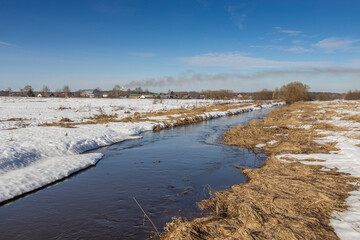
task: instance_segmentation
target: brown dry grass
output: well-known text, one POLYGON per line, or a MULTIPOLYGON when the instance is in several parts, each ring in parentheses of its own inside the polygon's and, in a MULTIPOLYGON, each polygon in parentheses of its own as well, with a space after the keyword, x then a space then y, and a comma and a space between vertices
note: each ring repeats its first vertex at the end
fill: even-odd
POLYGON ((341 118, 341 120, 345 120, 352 121, 360 123, 360 115, 351 115, 341 118))
POLYGON ((15 121, 24 121, 29 119, 19 118, 8 118, 10 119, 0 120, 0 122, 15 121))
MULTIPOLYGON (((349 196, 348 192, 359 188, 347 182, 359 182, 360 178, 355 178, 331 169, 327 171, 320 171, 324 167, 302 164, 300 160, 287 158, 287 162, 279 161, 274 155, 288 153, 328 153, 337 149, 335 142, 319 144, 314 140, 321 136, 315 129, 321 129, 331 131, 343 131, 348 130, 320 121, 331 118, 325 114, 335 115, 334 111, 319 111, 320 105, 308 103, 296 103, 291 106, 280 108, 270 113, 269 117, 257 122, 253 121, 247 126, 238 125, 225 133, 224 143, 256 150, 256 144, 266 144, 263 150, 270 155, 264 166, 258 169, 247 169, 242 172, 250 179, 245 183, 232 186, 230 190, 218 192, 212 198, 202 201, 199 205, 202 210, 210 213, 207 217, 193 219, 192 221, 176 218, 166 226, 165 232, 161 235, 162 239, 284 239, 339 239, 329 225, 329 219, 333 211, 344 211, 346 207, 344 200, 349 196), (301 128, 303 124, 313 126, 310 128, 301 128), (274 144, 268 144, 270 140, 274 144)), ((322 159, 306 159, 306 161, 312 161, 321 163, 322 159)))
POLYGON ((341 211, 345 210, 344 200, 349 196, 348 192, 358 188, 346 182, 359 180, 334 171, 320 171, 321 166, 314 166, 297 163, 289 163, 281 162, 274 157, 269 157, 262 168, 244 170, 243 172, 250 180, 244 184, 235 185, 228 191, 216 192, 214 197, 199 203, 201 210, 211 210, 210 216, 195 219, 191 222, 178 218, 166 225, 166 232, 162 234, 162 239, 282 239, 286 240, 297 239, 339 239, 329 225, 329 219, 333 211, 341 211))

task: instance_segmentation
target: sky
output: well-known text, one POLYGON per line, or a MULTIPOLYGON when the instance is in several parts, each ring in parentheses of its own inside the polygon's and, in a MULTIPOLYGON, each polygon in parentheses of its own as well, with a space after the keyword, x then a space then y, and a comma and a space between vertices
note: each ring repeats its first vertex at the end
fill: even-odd
POLYGON ((68 84, 72 90, 98 88, 109 90, 118 85, 133 89, 139 87, 153 91, 161 91, 176 90, 180 91, 226 89, 237 91, 258 91, 265 88, 271 90, 293 81, 300 81, 310 86, 310 91, 346 92, 350 90, 360 90, 360 0, 337 1, 333 0, 162 0, 21 0, 0 0, 0 90, 11 88, 14 92, 29 84, 36 90, 41 90, 45 84, 54 91, 68 84))

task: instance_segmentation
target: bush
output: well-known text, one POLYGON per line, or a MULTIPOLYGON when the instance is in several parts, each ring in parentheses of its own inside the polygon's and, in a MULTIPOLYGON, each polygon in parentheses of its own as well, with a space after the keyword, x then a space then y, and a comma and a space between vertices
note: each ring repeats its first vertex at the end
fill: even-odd
POLYGON ((253 100, 272 100, 273 96, 273 91, 270 91, 266 89, 261 90, 263 91, 258 92, 254 92, 253 95, 253 100))
POLYGON ((326 93, 320 93, 322 94, 318 94, 317 99, 319 101, 330 101, 335 99, 334 96, 330 95, 332 94, 326 93))
POLYGON ((234 94, 233 91, 227 90, 214 90, 216 91, 206 90, 208 91, 203 91, 202 94, 207 99, 213 99, 218 100, 222 99, 227 100, 232 99, 234 98, 234 94))
POLYGON ((309 95, 308 91, 309 87, 307 85, 300 82, 293 82, 286 85, 284 85, 280 88, 279 93, 280 98, 286 102, 287 104, 291 104, 298 101, 304 101, 309 100, 309 95))
POLYGON ((360 91, 357 91, 357 90, 353 92, 351 91, 349 91, 345 94, 344 99, 347 100, 360 100, 360 91))

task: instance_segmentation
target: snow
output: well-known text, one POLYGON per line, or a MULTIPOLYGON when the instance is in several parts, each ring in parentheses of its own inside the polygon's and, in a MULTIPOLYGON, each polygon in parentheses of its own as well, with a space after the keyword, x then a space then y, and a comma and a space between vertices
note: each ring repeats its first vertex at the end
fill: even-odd
MULTIPOLYGON (((329 169, 336 169, 340 172, 348 173, 356 177, 360 177, 360 147, 355 145, 360 144, 360 139, 353 138, 350 136, 359 136, 359 123, 342 120, 338 117, 333 120, 324 121, 339 126, 347 126, 351 131, 321 131, 319 132, 329 136, 318 139, 317 142, 337 142, 336 147, 341 150, 333 152, 329 154, 285 154, 276 156, 280 159, 284 157, 296 158, 302 160, 312 158, 326 160, 320 164, 324 166, 322 170, 326 171, 329 169)), ((346 240, 360 239, 360 190, 350 192, 350 196, 346 201, 347 205, 349 206, 347 210, 343 212, 334 212, 330 220, 330 224, 334 229, 339 238, 346 240)), ((339 107, 336 111, 341 115, 345 113, 355 115, 359 115, 360 111, 342 109, 339 107)), ((309 164, 319 165, 319 163, 310 161, 304 161, 304 163, 309 164)), ((342 104, 338 101, 333 101, 332 106, 342 104)), ((324 104, 326 103, 316 102, 319 104, 324 104)))
POLYGON ((278 142, 277 140, 272 140, 270 141, 269 141, 265 144, 272 145, 278 142))
POLYGON ((258 144, 254 147, 258 148, 262 148, 266 146, 267 145, 272 145, 278 142, 279 141, 274 140, 270 140, 272 141, 269 141, 265 144, 258 144))
MULTIPOLYGON (((210 100, 175 100, 125 99, 78 99, 42 98, 11 98, 1 97, 0 102, 0 130, 1 134, 0 143, 0 202, 8 200, 20 195, 40 188, 80 170, 96 164, 103 156, 99 153, 85 153, 90 150, 116 143, 129 139, 140 138, 139 134, 145 131, 152 131, 157 124, 166 127, 164 123, 148 122, 112 122, 105 124, 77 125, 76 128, 64 128, 53 126, 41 126, 39 124, 57 122, 63 118, 69 118, 74 122, 79 123, 90 117, 100 114, 118 114, 118 119, 131 116, 136 112, 142 113, 175 109, 190 109, 194 107, 209 106, 219 102, 210 100)), ((209 119, 216 118, 228 115, 228 112, 214 111, 199 115, 199 117, 209 119)), ((232 113, 240 113, 246 110, 250 111, 261 109, 255 105, 231 110, 232 113)), ((268 108, 280 103, 270 103, 262 106, 262 108, 268 108)), ((167 120, 166 116, 162 117, 155 117, 154 120, 167 120)), ((175 125, 174 121, 168 120, 170 124, 175 125)))

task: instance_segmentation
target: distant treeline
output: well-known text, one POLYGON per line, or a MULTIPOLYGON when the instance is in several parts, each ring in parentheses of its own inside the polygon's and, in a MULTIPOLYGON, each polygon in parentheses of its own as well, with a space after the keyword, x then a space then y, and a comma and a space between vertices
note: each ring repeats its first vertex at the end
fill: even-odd
POLYGON ((69 86, 65 85, 64 87, 53 92, 44 84, 42 91, 35 91, 29 84, 19 91, 12 91, 10 88, 6 90, 0 90, 0 96, 29 97, 57 97, 64 98, 73 97, 78 98, 82 97, 101 98, 154 98, 187 99, 212 99, 216 100, 223 99, 235 99, 233 98, 248 100, 248 99, 259 100, 282 100, 291 103, 298 101, 328 101, 336 99, 355 100, 360 100, 360 90, 349 91, 345 94, 335 93, 313 92, 309 92, 309 86, 300 82, 293 82, 282 86, 280 89, 270 90, 264 89, 257 92, 237 93, 231 90, 207 90, 199 92, 195 91, 191 91, 175 92, 170 90, 166 93, 154 93, 146 89, 144 90, 140 87, 133 89, 135 90, 128 89, 126 90, 118 85, 116 85, 112 90, 104 91, 99 88, 75 91, 71 91, 69 86))

